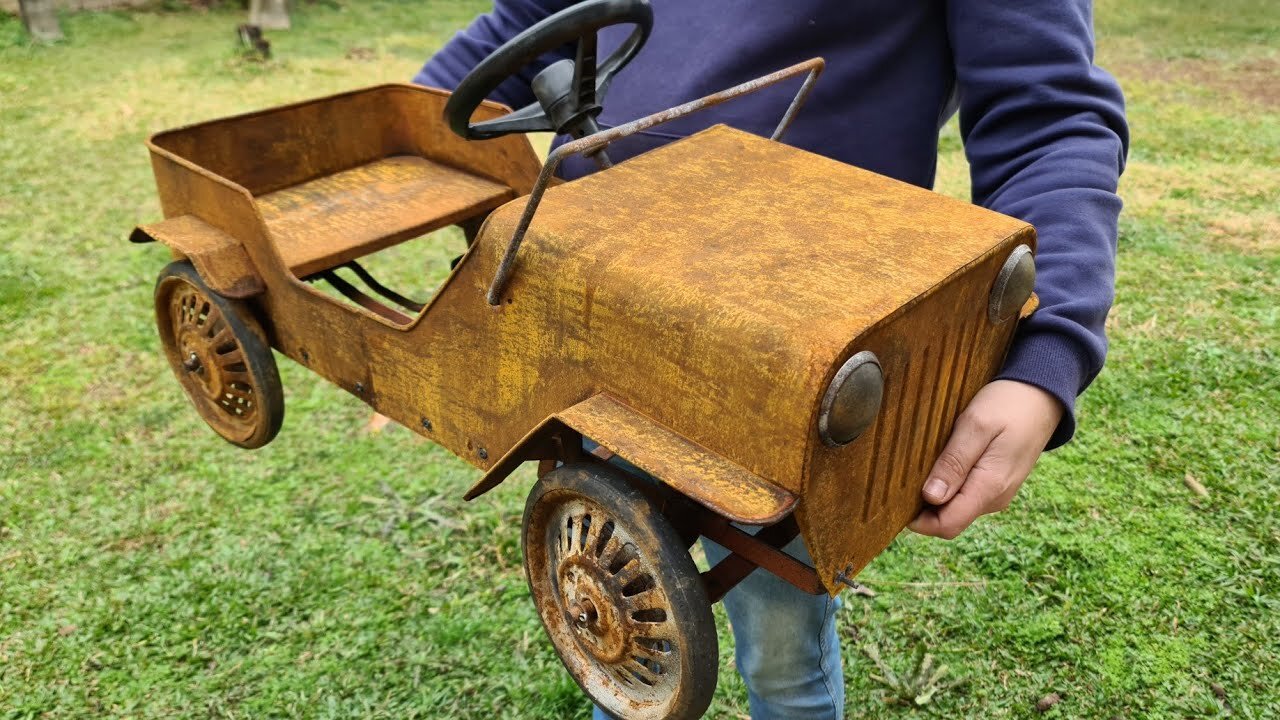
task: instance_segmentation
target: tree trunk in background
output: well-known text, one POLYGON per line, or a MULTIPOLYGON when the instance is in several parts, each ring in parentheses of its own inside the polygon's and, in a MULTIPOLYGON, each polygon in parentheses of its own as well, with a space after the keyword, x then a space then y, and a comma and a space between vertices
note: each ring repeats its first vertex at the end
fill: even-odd
POLYGON ((290 28, 290 20, 285 0, 250 0, 250 7, 249 24, 258 26, 266 30, 286 30, 290 28))
POLYGON ((54 0, 19 0, 19 9, 24 24, 30 34, 36 39, 43 42, 60 40, 64 37, 57 18, 54 0))

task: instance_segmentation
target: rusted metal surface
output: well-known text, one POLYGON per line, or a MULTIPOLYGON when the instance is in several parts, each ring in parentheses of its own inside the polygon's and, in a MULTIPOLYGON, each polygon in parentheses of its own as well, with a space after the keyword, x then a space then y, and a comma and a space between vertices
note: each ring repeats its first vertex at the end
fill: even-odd
POLYGON ((516 196, 512 188, 421 157, 401 155, 378 160, 260 196, 255 200, 285 262, 296 276, 303 277, 347 262, 410 238, 483 214, 516 196))
MULTIPOLYGON (((508 189, 508 198, 530 190, 539 164, 526 139, 513 137, 493 141, 481 147, 455 137, 438 119, 449 94, 442 91, 408 84, 378 86, 162 132, 147 140, 166 224, 184 215, 242 243, 246 261, 233 263, 221 258, 211 264, 194 255, 192 259, 217 292, 239 298, 262 291, 265 284, 300 287, 281 251, 281 244, 265 226, 255 198, 397 157, 412 156, 425 163, 457 169, 457 173, 432 172, 454 182, 463 181, 470 200, 493 189, 473 182, 481 178, 508 189), (242 279, 257 276, 257 285, 239 285, 220 276, 242 279), (282 266, 284 272, 271 281, 261 279, 282 266)), ((405 221, 401 210, 372 199, 373 208, 361 208, 374 216, 373 225, 391 234, 371 241, 379 246, 409 237, 415 221, 420 228, 449 221, 450 213, 467 215, 467 202, 433 209, 429 200, 405 221), (379 213, 402 219, 391 226, 377 223, 379 213)), ((474 225, 495 200, 487 198, 469 216, 456 220, 474 225)), ((477 112, 477 117, 497 117, 509 109, 487 102, 477 112)), ((306 275, 305 250, 295 269, 306 275)), ((312 230, 323 237, 327 228, 319 224, 312 230)), ((133 236, 144 240, 148 226, 133 236)), ((425 187, 419 196, 431 194, 425 187)))
POLYGON ((601 394, 556 414, 562 422, 688 497, 733 521, 751 524, 772 524, 787 514, 795 507, 796 497, 777 486, 672 432, 607 395, 601 394))
MULTIPOLYGON (((525 139, 511 137, 467 145, 438 120, 443 93, 395 86, 316 101, 163 134, 152 141, 153 163, 166 217, 189 215, 239 242, 266 289, 248 301, 278 350, 490 474, 490 487, 516 464, 551 451, 515 452, 522 440, 553 424, 564 453, 578 436, 556 415, 602 393, 657 429, 647 440, 594 438, 624 457, 654 455, 647 469, 689 477, 681 487, 703 492, 710 507, 737 508, 739 487, 773 487, 800 498, 796 516, 822 579, 834 593, 836 572, 860 567, 886 545, 917 509, 923 473, 961 407, 998 367, 1016 323, 990 326, 986 306, 1001 264, 1015 245, 1035 241, 1024 223, 721 125, 588 177, 546 188, 499 306, 489 305, 487 293, 528 204, 515 201, 491 211, 466 256, 420 313, 408 323, 335 299, 297 280, 255 198, 398 155, 416 155, 525 193, 533 188, 539 165, 525 139), (884 370, 885 396, 876 421, 862 436, 840 449, 824 446, 816 430, 820 401, 838 368, 862 349, 876 353, 884 370), (706 480, 702 467, 731 466, 761 482, 717 485, 706 480), (691 451, 716 460, 705 466, 680 458, 691 451)), ((504 109, 486 104, 478 115, 499 116, 504 109)))
POLYGON ((1034 314, 1039 307, 1040 302, 1037 294, 1033 292, 1026 302, 1019 311, 1019 319, 1023 320, 1034 314))
POLYGON ((556 443, 554 459, 562 459, 563 446, 558 439, 567 428, 575 438, 588 437, 600 445, 592 455, 604 461, 618 455, 680 493, 732 521, 760 525, 774 523, 792 511, 796 503, 795 496, 715 454, 690 442, 606 395, 601 394, 559 412, 511 449, 464 497, 471 500, 494 488, 525 460, 536 459, 547 452, 549 443, 556 443))
POLYGON ((788 73, 793 69, 810 68, 801 86, 770 137, 771 140, 780 141, 802 107, 825 66, 824 61, 820 58, 815 58, 781 71, 783 73, 788 73))
POLYGON ((997 277, 989 299, 988 318, 994 324, 999 324, 1012 318, 1020 312, 1033 295, 1036 273, 1032 251, 1030 247, 1022 245, 1015 248, 1003 265, 997 277))
POLYGON ((978 259, 963 278, 941 285, 902 313, 859 338, 856 348, 875 351, 885 375, 885 391, 880 412, 872 426, 857 440, 841 448, 816 445, 797 516, 818 571, 833 593, 842 588, 837 575, 852 579, 912 519, 922 506, 921 490, 928 471, 948 437, 956 417, 1000 367, 1015 323, 992 324, 988 316, 988 296, 1005 259, 1015 246, 1033 239, 1030 231, 1014 235, 996 251, 978 259))
POLYGON ((528 199, 520 221, 512 235, 488 292, 488 302, 496 306, 513 269, 517 253, 547 187, 564 158, 580 153, 602 157, 602 168, 607 169, 613 165, 603 153, 608 144, 647 129, 706 109, 741 96, 766 88, 806 72, 806 78, 772 134, 771 140, 779 140, 794 118, 826 63, 820 58, 814 58, 731 88, 561 145, 549 154, 528 199))
POLYGON ((582 437, 576 430, 565 425, 559 418, 553 416, 546 419, 514 444, 493 463, 479 480, 464 494, 463 499, 468 501, 473 500, 496 487, 526 461, 539 461, 539 476, 555 468, 557 463, 577 461, 583 453, 582 437))
POLYGON ((561 467, 541 479, 528 500, 524 518, 524 553, 530 588, 543 623, 563 662, 586 692, 610 714, 638 720, 699 717, 706 708, 715 685, 717 662, 715 631, 708 600, 697 579, 697 571, 681 540, 656 514, 645 498, 608 466, 572 465, 561 467))
MULTIPOLYGON (((494 397, 511 396, 510 409, 583 380, 565 400, 575 404, 596 387, 678 435, 791 492, 801 491, 820 399, 835 372, 854 351, 853 341, 954 277, 961 278, 975 258, 994 252, 1028 226, 1010 219, 722 126, 632 159, 608 171, 549 189, 521 255, 521 272, 514 277, 491 327, 560 352, 558 359, 498 381, 494 397)), ((494 265, 504 237, 519 220, 519 201, 495 211, 462 270, 469 282, 494 265)), ((526 341, 497 348, 487 364, 507 367, 526 341)), ((989 291, 994 275, 969 278, 989 291)))
POLYGON ((616 453, 603 446, 598 445, 590 451, 590 455, 607 463, 615 457, 616 457, 616 453))
MULTIPOLYGON (((385 84, 178 128, 156 134, 147 142, 154 155, 175 161, 244 190, 256 197, 391 157, 414 156, 465 171, 511 188, 519 195, 530 192, 539 167, 526 139, 519 137, 502 138, 484 143, 470 143, 454 135, 439 119, 449 94, 445 91, 408 84, 385 84)), ((475 117, 498 117, 510 109, 486 101, 475 117)), ((160 186, 162 203, 174 188, 160 186)))
MULTIPOLYGON (((961 407, 954 396, 946 404, 914 389, 904 411, 901 383, 907 349, 923 354, 961 313, 976 312, 981 319, 1001 261, 1016 244, 1034 241, 1026 224, 748 135, 718 128, 631 160, 611 170, 548 190, 507 296, 519 299, 537 291, 539 280, 523 279, 563 273, 565 286, 590 283, 594 367, 615 366, 610 394, 672 431, 805 498, 806 489, 823 485, 822 525, 864 524, 860 513, 868 487, 900 482, 898 466, 932 461, 937 449, 931 443, 888 449, 893 430, 873 442, 876 426, 842 450, 846 469, 812 480, 817 405, 837 369, 854 353, 870 349, 885 362, 886 354, 862 337, 879 326, 890 325, 933 294, 962 286, 974 289, 920 315, 910 334, 893 337, 885 370, 886 396, 880 416, 947 430, 961 407), (610 214, 583 213, 582 207, 610 207, 610 214), (567 261, 579 257, 609 259, 607 264, 567 261), (867 460, 877 452, 885 455, 874 469, 867 460), (659 379, 675 382, 662 391, 653 389, 659 379), (923 405, 913 420, 909 403, 923 405)), ((860 566, 886 545, 918 507, 918 485, 892 497, 902 512, 876 516, 862 533, 836 533, 813 554, 832 590, 834 572, 850 563, 860 566)), ((966 395, 991 377, 1007 346, 1012 326, 974 325, 968 330, 984 342, 965 344, 971 367, 966 395)), ((489 237, 513 226, 517 205, 507 205, 490 219, 489 237)), ((945 373, 964 373, 960 362, 948 362, 945 373)), ((941 372, 930 380, 945 393, 941 372)))
POLYGON ((213 291, 230 298, 247 298, 263 292, 265 287, 243 246, 233 237, 191 215, 180 215, 163 221, 135 228, 130 237, 131 242, 145 242, 158 241, 170 248, 176 257, 190 259, 204 280, 213 291))

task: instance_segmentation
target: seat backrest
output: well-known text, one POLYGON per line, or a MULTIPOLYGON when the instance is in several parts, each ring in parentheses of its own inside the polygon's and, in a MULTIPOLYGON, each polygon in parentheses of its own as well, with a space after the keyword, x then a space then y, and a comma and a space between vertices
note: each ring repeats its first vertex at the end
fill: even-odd
MULTIPOLYGON (((539 167, 525 140, 517 136, 482 142, 468 142, 450 132, 441 117, 448 94, 442 91, 411 85, 383 85, 176 129, 153 136, 152 143, 246 189, 255 197, 397 154, 417 155, 502 182, 522 194, 529 192, 539 167)), ((501 106, 486 103, 476 115, 495 116, 505 111, 501 106)))

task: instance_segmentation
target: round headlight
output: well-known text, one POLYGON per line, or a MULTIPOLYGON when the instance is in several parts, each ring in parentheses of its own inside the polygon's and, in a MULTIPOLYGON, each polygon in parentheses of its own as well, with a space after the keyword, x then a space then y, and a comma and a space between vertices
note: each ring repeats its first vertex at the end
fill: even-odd
POLYGON ((822 400, 818 423, 819 435, 828 446, 836 447, 847 444, 862 434, 873 422, 878 412, 883 396, 883 374, 877 357, 871 351, 862 351, 849 358, 837 372, 822 400))
POLYGON ((1017 314, 1030 297, 1034 288, 1036 271, 1032 250, 1027 245, 1019 245, 1012 252, 998 273, 990 298, 988 312, 990 321, 994 324, 1000 324, 1017 314))

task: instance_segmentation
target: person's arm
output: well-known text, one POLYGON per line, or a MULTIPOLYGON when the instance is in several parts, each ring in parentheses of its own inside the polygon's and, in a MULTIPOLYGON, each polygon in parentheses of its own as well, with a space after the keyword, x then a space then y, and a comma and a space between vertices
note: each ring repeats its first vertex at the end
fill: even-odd
MULTIPOLYGON (((496 0, 492 11, 479 16, 466 28, 455 35, 449 42, 427 61, 413 79, 416 84, 453 90, 472 68, 508 40, 539 21, 573 4, 573 0, 496 0)), ((532 78, 554 59, 545 57, 524 69, 520 74, 505 81, 489 98, 515 108, 534 102, 531 86, 532 78)))
POLYGON ((1032 223, 1038 231, 1036 291, 1041 303, 1039 310, 1021 325, 999 378, 981 391, 957 421, 950 439, 926 480, 923 498, 930 504, 911 526, 920 533, 953 538, 980 515, 1005 508, 1044 450, 1066 443, 1075 432, 1074 400, 1101 370, 1106 352, 1104 324, 1114 296, 1117 221, 1122 203, 1115 193, 1127 150, 1128 135, 1121 92, 1115 80, 1093 64, 1092 3, 1088 0, 952 0, 947 6, 947 22, 955 61, 962 135, 971 170, 973 202, 1032 223))

